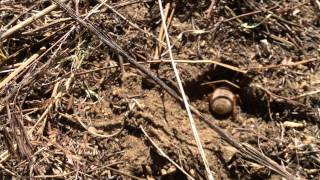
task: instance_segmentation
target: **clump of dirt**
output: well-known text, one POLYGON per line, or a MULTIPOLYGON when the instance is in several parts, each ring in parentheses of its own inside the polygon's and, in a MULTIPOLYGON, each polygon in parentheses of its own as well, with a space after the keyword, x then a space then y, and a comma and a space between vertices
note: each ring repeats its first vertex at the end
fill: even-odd
MULTIPOLYGON (((50 1, 4 1, 0 2, 0 146, 0 177, 4 178, 121 179, 208 179, 204 163, 194 138, 184 105, 161 85, 127 60, 129 56, 157 77, 180 96, 179 88, 170 61, 158 1, 109 1, 104 3, 100 0, 64 1, 64 5, 73 9, 75 15, 91 23, 102 35, 98 37, 75 19, 62 7, 50 1), (105 37, 115 43, 110 46, 100 37, 105 37), (116 51, 117 47, 124 51, 116 51)), ((215 179, 279 179, 285 175, 272 168, 275 164, 293 177, 311 179, 320 177, 319 129, 320 111, 320 71, 319 50, 320 36, 319 21, 320 7, 317 0, 305 1, 253 1, 177 1, 163 1, 173 57, 176 61, 183 86, 191 106, 197 109, 198 113, 192 113, 211 170, 215 179), (233 114, 222 118, 214 115, 209 107, 208 98, 213 91, 221 86, 231 86, 236 98, 233 114), (225 136, 230 137, 243 147, 253 147, 258 151, 256 160, 227 140, 225 136), (224 130, 225 138, 202 118, 209 118, 214 125, 224 130), (267 155, 270 165, 258 160, 267 155)))

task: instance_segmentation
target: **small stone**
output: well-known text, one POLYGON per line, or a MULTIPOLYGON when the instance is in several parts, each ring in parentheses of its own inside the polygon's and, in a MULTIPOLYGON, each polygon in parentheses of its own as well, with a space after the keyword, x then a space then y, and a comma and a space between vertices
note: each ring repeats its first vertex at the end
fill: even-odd
POLYGON ((151 175, 152 174, 152 170, 150 166, 148 164, 147 166, 146 164, 145 169, 147 173, 147 174, 151 175))
POLYGON ((229 146, 223 146, 221 147, 222 155, 223 157, 226 162, 229 163, 230 161, 238 151, 238 150, 233 147, 229 146))
POLYGON ((177 169, 176 168, 175 166, 171 166, 167 171, 168 175, 169 174, 175 173, 177 169))
POLYGON ((167 175, 167 171, 165 169, 161 169, 161 174, 162 176, 167 175))

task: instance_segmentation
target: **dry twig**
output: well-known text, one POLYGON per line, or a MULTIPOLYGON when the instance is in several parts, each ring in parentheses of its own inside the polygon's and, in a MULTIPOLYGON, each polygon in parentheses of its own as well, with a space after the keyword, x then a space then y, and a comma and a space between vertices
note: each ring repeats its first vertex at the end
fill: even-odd
MULTIPOLYGON (((9 29, 3 33, 2 33, 0 37, 0 41, 2 41, 7 38, 14 33, 27 26, 36 20, 51 12, 52 11, 57 8, 57 5, 53 4, 52 5, 39 12, 33 16, 23 21, 9 29)), ((61 2, 65 2, 69 0, 61 0, 61 2)))

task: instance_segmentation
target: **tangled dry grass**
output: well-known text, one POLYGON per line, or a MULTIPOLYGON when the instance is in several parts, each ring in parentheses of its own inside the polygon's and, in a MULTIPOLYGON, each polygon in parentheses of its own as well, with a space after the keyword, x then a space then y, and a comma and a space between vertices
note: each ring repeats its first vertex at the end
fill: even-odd
POLYGON ((320 101, 320 45, 320 0, 266 1, 245 0, 231 1, 217 0, 185 1, 162 1, 163 9, 159 7, 158 1, 144 0, 115 1, 105 0, 36 0, 14 1, 0 0, 0 178, 5 179, 17 178, 31 179, 209 179, 211 173, 214 179, 308 179, 320 178, 320 143, 319 139, 320 101), (219 86, 226 83, 235 86, 234 92, 237 97, 235 116, 217 118, 209 108, 207 98, 213 90, 208 84, 219 86), (170 52, 175 61, 195 122, 196 132, 201 140, 201 147, 195 140, 195 131, 190 124, 172 66, 170 52), (167 45, 166 30, 168 31, 171 48, 167 45), (168 29, 161 23, 164 18, 168 29))

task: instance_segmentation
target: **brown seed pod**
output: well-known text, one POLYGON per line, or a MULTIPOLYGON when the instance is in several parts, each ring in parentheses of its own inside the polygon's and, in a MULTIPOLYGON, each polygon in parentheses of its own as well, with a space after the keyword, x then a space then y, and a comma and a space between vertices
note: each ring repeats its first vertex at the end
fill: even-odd
POLYGON ((209 101, 210 107, 213 113, 219 115, 226 115, 230 114, 234 111, 235 101, 235 96, 233 93, 229 88, 225 87, 220 87, 216 89, 215 90, 211 95, 210 94, 209 101))

